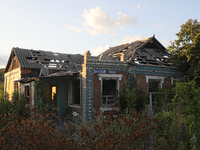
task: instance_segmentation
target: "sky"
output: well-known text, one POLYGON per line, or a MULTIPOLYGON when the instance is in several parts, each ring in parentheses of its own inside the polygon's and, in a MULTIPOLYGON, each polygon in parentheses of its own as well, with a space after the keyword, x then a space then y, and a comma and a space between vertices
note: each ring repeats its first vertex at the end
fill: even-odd
POLYGON ((177 39, 176 33, 180 32, 180 26, 190 19, 197 19, 199 22, 200 14, 200 0, 194 0, 190 1, 186 0, 128 0, 50 0, 0 0, 0 68, 4 68, 6 65, 12 49, 14 47, 29 49, 49 51, 71 54, 82 54, 89 49, 93 56, 95 56, 111 47, 147 38, 154 35, 162 45, 166 47, 170 45, 170 42, 177 39))

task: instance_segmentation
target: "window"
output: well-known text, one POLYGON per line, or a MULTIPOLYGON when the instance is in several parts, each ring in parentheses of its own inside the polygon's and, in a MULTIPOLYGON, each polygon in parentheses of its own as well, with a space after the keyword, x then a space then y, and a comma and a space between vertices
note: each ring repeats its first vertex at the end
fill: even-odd
POLYGON ((119 80, 121 80, 122 74, 98 74, 99 78, 100 81, 101 79, 101 90, 102 98, 101 96, 102 101, 101 103, 102 105, 100 109, 103 111, 105 110, 103 108, 113 107, 113 105, 116 101, 117 93, 115 92, 119 91, 119 80))
POLYGON ((114 103, 116 98, 117 84, 117 80, 110 79, 110 80, 103 79, 102 90, 102 103, 107 105, 112 104, 114 103))
POLYGON ((149 92, 154 92, 158 91, 158 90, 160 87, 160 80, 158 80, 152 79, 154 80, 149 80, 149 92))
POLYGON ((30 95, 29 86, 25 86, 25 97, 30 97, 30 95))
POLYGON ((18 82, 14 82, 14 90, 17 91, 18 91, 18 82))
POLYGON ((74 78, 71 80, 69 80, 68 85, 68 93, 69 105, 80 105, 80 98, 81 94, 80 91, 81 93, 80 87, 81 83, 80 85, 80 79, 78 78, 74 78))
POLYGON ((148 87, 148 92, 155 92, 159 89, 157 88, 162 88, 162 84, 164 83, 164 79, 167 77, 159 76, 145 76, 146 78, 146 84, 147 82, 149 86, 148 87))
POLYGON ((179 82, 183 82, 187 81, 183 78, 177 78, 171 77, 171 83, 173 86, 174 88, 176 85, 177 80, 179 82))
POLYGON ((52 105, 53 103, 55 108, 56 107, 57 109, 58 104, 57 106, 58 102, 58 98, 57 91, 57 87, 58 86, 54 85, 52 86, 51 87, 51 95, 52 105))
POLYGON ((30 85, 29 84, 24 86, 24 91, 25 97, 27 101, 27 105, 29 106, 30 102, 30 85))

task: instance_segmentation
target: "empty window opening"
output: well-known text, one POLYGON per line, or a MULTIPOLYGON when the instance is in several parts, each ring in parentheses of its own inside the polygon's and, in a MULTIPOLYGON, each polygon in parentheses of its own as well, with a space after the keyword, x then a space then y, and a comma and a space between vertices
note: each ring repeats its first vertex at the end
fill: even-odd
POLYGON ((157 92, 160 87, 160 81, 158 80, 149 80, 149 92, 157 92))
POLYGON ((25 97, 30 97, 30 95, 29 86, 25 86, 25 97))
POLYGON ((80 87, 81 83, 80 85, 80 79, 76 78, 75 78, 71 80, 69 80, 68 87, 68 92, 69 98, 68 96, 69 101, 69 105, 80 105, 80 95, 81 97, 80 91, 81 93, 80 87))
POLYGON ((29 106, 30 102, 30 86, 29 85, 25 85, 24 90, 25 97, 27 102, 27 106, 29 106))
POLYGON ((117 86, 117 80, 109 79, 111 80, 105 80, 104 78, 102 86, 102 103, 105 104, 113 104, 115 101, 117 86))
POLYGON ((74 89, 73 88, 74 94, 73 92, 74 96, 74 104, 80 104, 80 80, 77 79, 73 81, 74 89))

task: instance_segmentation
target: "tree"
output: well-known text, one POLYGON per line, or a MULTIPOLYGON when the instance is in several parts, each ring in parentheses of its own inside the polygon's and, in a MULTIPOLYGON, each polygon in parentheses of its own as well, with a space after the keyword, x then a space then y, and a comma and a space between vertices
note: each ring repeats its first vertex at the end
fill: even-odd
MULTIPOLYGON (((176 40, 174 40, 168 48, 168 51, 172 54, 171 61, 176 65, 183 71, 187 73, 187 74, 190 78, 191 79, 200 75, 200 22, 199 22, 195 19, 196 20, 189 19, 185 24, 181 25, 181 27, 180 31, 175 35, 179 38, 176 40)), ((199 82, 197 83, 200 83, 200 79, 199 82)))

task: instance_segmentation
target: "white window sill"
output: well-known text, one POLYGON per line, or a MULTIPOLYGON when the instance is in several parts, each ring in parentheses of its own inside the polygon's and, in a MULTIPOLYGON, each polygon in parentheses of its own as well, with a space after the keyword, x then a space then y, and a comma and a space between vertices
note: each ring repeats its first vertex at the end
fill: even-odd
POLYGON ((118 107, 102 107, 99 109, 103 112, 108 111, 119 111, 121 109, 118 107))
POLYGON ((75 104, 70 104, 69 107, 77 108, 81 108, 81 105, 75 104))

